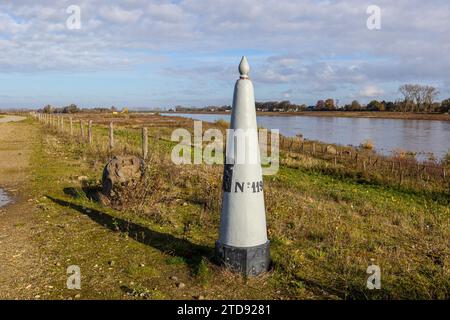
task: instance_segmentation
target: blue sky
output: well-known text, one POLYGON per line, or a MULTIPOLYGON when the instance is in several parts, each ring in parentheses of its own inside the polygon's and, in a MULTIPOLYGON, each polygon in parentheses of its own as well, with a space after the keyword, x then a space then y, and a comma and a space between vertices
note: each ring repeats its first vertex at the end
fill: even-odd
POLYGON ((434 84, 440 91, 439 100, 450 97, 450 2, 441 0, 428 1, 408 0, 389 1, 333 0, 324 1, 264 0, 197 0, 165 1, 125 0, 119 1, 83 0, 57 1, 5 0, 0 3, 0 108, 15 107, 40 107, 46 104, 58 106, 74 103, 82 107, 109 106, 140 108, 169 107, 180 104, 194 106, 230 104, 234 82, 238 76, 237 66, 243 54, 248 57, 257 100, 290 100, 296 103, 314 104, 318 99, 335 98, 342 104, 356 99, 364 103, 374 99, 399 99, 398 86, 404 83, 434 84), (365 10, 373 3, 381 8, 381 30, 369 30, 365 24, 369 16, 365 10), (69 30, 65 22, 70 15, 65 10, 71 5, 78 5, 81 11, 81 29, 69 30))

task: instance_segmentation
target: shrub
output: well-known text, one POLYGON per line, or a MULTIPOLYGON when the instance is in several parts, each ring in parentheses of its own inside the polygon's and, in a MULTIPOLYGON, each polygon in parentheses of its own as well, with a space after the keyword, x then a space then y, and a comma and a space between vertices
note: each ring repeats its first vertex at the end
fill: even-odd
POLYGON ((373 150, 374 146, 374 144, 372 140, 371 139, 367 139, 365 140, 364 141, 364 142, 360 144, 360 147, 367 150, 373 150))

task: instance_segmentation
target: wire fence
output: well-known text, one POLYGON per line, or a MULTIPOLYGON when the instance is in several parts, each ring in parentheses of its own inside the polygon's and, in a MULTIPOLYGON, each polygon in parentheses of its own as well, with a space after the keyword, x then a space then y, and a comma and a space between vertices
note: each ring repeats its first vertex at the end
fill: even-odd
MULTIPOLYGON (((302 155, 316 159, 322 160, 330 166, 368 175, 377 175, 387 180, 395 182, 401 185, 407 180, 416 182, 442 185, 448 188, 449 181, 448 176, 449 164, 444 162, 438 163, 429 161, 425 162, 418 161, 414 158, 408 157, 408 153, 400 153, 391 157, 378 154, 371 150, 346 146, 333 145, 315 141, 306 140, 301 137, 288 137, 280 136, 280 151, 286 155, 302 155)), ((95 123, 98 130, 102 130, 101 134, 94 130, 94 120, 76 119, 70 116, 59 116, 34 112, 30 114, 41 123, 61 133, 68 134, 75 141, 92 146, 98 150, 109 154, 118 150, 117 146, 118 140, 116 136, 119 133, 121 141, 131 140, 122 146, 122 152, 140 155, 145 160, 148 156, 149 136, 157 140, 171 141, 170 137, 166 137, 159 132, 153 135, 149 135, 148 128, 141 123, 137 126, 114 128, 113 120, 106 124, 104 119, 95 123), (140 141, 136 141, 136 135, 128 136, 127 130, 141 129, 140 141)), ((172 120, 168 126, 172 128, 174 124, 172 120)))
POLYGON ((336 165, 343 165, 349 168, 363 172, 376 172, 388 176, 392 179, 397 179, 400 184, 405 178, 409 178, 419 180, 426 182, 434 181, 448 183, 448 164, 440 163, 420 162, 413 158, 409 157, 407 153, 399 153, 392 157, 381 155, 367 149, 344 146, 340 146, 323 143, 315 141, 308 141, 298 137, 291 138, 287 137, 280 137, 280 149, 292 153, 296 153, 306 155, 327 161, 336 165))

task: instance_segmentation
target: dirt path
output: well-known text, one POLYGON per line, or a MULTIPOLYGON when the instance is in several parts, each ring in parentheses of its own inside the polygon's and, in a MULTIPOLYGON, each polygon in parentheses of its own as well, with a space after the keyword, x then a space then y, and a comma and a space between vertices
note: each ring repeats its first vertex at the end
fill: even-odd
POLYGON ((4 189, 13 199, 12 203, 0 209, 0 299, 20 299, 34 298, 38 288, 34 281, 39 273, 39 260, 38 249, 32 244, 31 237, 35 231, 33 224, 35 209, 27 197, 26 186, 29 164, 29 159, 32 149, 33 138, 37 131, 31 124, 21 121, 25 117, 8 116, 0 119, 0 188, 4 189))
POLYGON ((0 123, 16 122, 21 121, 27 118, 24 117, 22 116, 6 115, 8 116, 0 117, 0 123))

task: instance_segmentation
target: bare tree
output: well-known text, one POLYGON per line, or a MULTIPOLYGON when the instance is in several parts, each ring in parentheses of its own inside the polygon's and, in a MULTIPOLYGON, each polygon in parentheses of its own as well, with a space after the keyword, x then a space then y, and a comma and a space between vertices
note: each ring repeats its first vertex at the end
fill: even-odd
POLYGON ((403 109, 400 111, 411 111, 413 110, 408 110, 408 107, 414 104, 414 98, 415 100, 414 93, 414 86, 410 84, 405 84, 399 87, 399 91, 404 97, 404 102, 401 107, 403 109))
POLYGON ((423 89, 423 102, 425 109, 425 111, 430 112, 434 111, 432 109, 433 103, 436 98, 439 94, 439 90, 434 87, 430 86, 425 86, 423 89))
POLYGON ((439 92, 435 87, 429 86, 424 86, 417 84, 406 84, 399 87, 399 91, 404 97, 404 101, 402 107, 402 111, 418 112, 431 112, 432 107, 433 103, 439 92))

